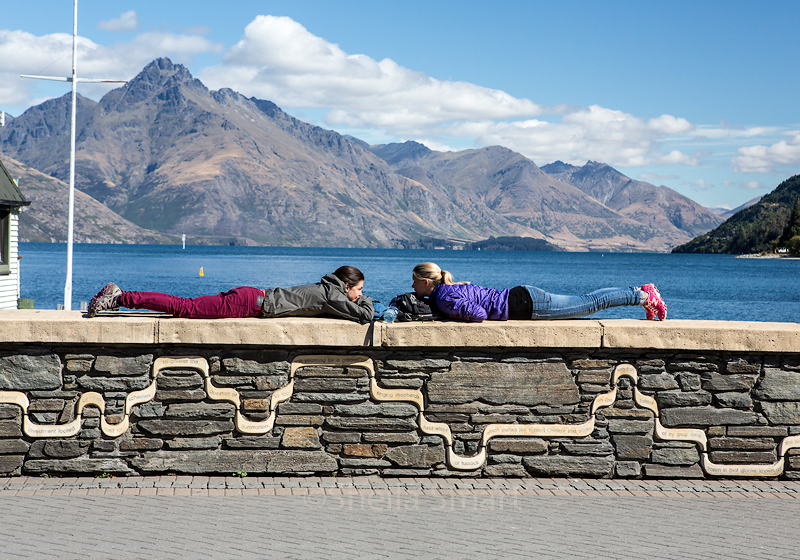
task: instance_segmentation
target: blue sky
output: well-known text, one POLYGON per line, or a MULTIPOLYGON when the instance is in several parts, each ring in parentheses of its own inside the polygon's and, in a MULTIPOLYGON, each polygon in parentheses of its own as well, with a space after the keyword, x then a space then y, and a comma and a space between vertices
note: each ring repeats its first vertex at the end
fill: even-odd
MULTIPOLYGON (((246 95, 270 100, 298 118, 376 143, 417 140, 434 149, 465 149, 498 144, 522 153, 541 166, 559 159, 579 166, 590 160, 608 163, 630 177, 673 188, 704 205, 734 207, 768 191, 800 170, 800 51, 796 43, 800 1, 574 2, 328 1, 121 1, 79 0, 79 77, 130 79, 155 57, 164 56, 184 65, 211 89, 229 87, 246 95)), ((34 11, 21 2, 3 4, 0 19, 0 109, 17 116, 30 106, 67 92, 69 85, 19 79, 19 74, 68 75, 71 67, 72 0, 38 0, 34 11)), ((110 87, 80 85, 80 93, 98 100, 110 87)))

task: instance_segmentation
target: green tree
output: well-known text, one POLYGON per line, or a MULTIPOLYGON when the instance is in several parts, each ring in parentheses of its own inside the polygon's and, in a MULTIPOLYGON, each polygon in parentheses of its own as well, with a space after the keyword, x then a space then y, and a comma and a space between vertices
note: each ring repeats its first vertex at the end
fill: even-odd
POLYGON ((794 256, 800 256, 800 235, 791 238, 786 245, 790 252, 794 256))
POLYGON ((789 241, 793 238, 800 235, 800 198, 798 198, 794 205, 787 224, 778 242, 778 247, 788 247, 789 241))

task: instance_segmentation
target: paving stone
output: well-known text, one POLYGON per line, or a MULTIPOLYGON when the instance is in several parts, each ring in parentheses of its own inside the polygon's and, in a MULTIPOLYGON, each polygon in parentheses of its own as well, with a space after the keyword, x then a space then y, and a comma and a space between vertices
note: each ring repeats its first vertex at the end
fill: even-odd
POLYGON ((653 440, 651 436, 631 435, 619 434, 612 436, 612 441, 616 449, 616 455, 619 460, 635 460, 633 459, 645 460, 649 459, 653 444, 653 440))
POLYGON ((287 427, 284 431, 281 441, 281 447, 289 449, 320 449, 322 446, 316 429, 312 427, 287 427))
POLYGON ((0 474, 9 474, 18 473, 22 466, 25 459, 25 455, 0 455, 0 474))
POLYGON ((615 460, 610 457, 583 457, 557 456, 530 456, 523 458, 523 464, 529 472, 535 475, 558 476, 589 476, 610 477, 613 471, 615 460))
POLYGON ((662 424, 666 427, 679 427, 725 425, 740 425, 755 424, 758 417, 754 412, 726 409, 717 409, 710 407, 686 407, 684 408, 668 408, 660 411, 662 424))
POLYGON ((691 373, 681 373, 677 375, 677 379, 680 386, 684 391, 698 391, 701 387, 701 378, 699 374, 691 373))
POLYGON ((204 385, 204 380, 197 372, 190 375, 159 375, 157 382, 157 387, 161 390, 196 388, 202 388, 204 385))
POLYGON ((338 415, 345 416, 384 417, 415 417, 418 413, 417 407, 410 404, 369 403, 368 403, 351 405, 343 404, 338 404, 334 406, 334 413, 338 415))
POLYGON ((694 392, 672 391, 663 391, 656 394, 656 399, 660 407, 674 407, 699 406, 711 404, 712 400, 712 395, 707 392, 694 392))
POLYGON ((98 372, 109 374, 113 376, 149 376, 154 357, 150 354, 132 357, 121 357, 101 355, 97 357, 94 363, 94 370, 98 372))
POLYGON ((232 418, 235 414, 235 406, 231 403, 174 403, 167 406, 164 412, 164 418, 232 418))
POLYGON ((615 434, 647 434, 652 433, 655 425, 653 420, 644 421, 640 420, 627 420, 613 419, 608 421, 608 432, 615 434))
POLYGON ((20 391, 60 389, 62 385, 61 369, 62 365, 59 356, 55 354, 36 355, 20 354, 22 355, 0 356, 0 390, 20 391))
POLYGON ((757 373, 753 375, 731 374, 722 374, 715 372, 702 373, 702 388, 707 391, 716 392, 739 391, 748 391, 753 388, 758 377, 757 373))
POLYGON ((388 449, 388 445, 384 444, 344 444, 342 453, 346 456, 359 457, 367 457, 380 458, 384 456, 388 449))
POLYGON ((528 476, 528 473, 524 466, 520 464, 515 464, 504 463, 500 464, 488 465, 484 468, 484 471, 487 476, 498 477, 524 477, 528 476))
POLYGON ((784 424, 795 425, 800 424, 800 402, 762 402, 761 407, 764 414, 771 424, 784 424))
POLYGON ((445 451, 443 445, 438 446, 418 445, 408 445, 389 448, 384 457, 399 466, 416 468, 425 467, 431 467, 438 463, 443 463, 445 460, 445 451))
POLYGON ((785 427, 761 426, 728 426, 726 430, 727 435, 731 437, 784 437, 788 435, 788 429, 785 427))
POLYGON ((275 425, 280 426, 322 426, 324 421, 324 417, 320 415, 278 415, 275 421, 275 425))
POLYGON ((123 460, 116 458, 97 458, 81 457, 61 460, 55 459, 41 459, 27 460, 25 463, 25 471, 32 474, 55 473, 96 473, 125 474, 134 472, 123 460))
POLYGON ((521 438, 517 439, 509 438, 501 438, 497 437, 490 440, 488 444, 489 449, 495 452, 504 452, 520 454, 535 454, 542 453, 548 449, 548 443, 545 439, 531 438, 521 438))
POLYGON ((648 374, 640 375, 639 380, 639 388, 642 390, 669 390, 678 389, 679 387, 678 383, 673 375, 668 373, 661 373, 657 374, 648 374))
POLYGON ((730 408, 751 409, 753 405, 753 401, 749 394, 736 392, 729 392, 725 393, 718 393, 714 395, 714 399, 718 406, 725 408, 730 408))
POLYGON ((533 406, 542 404, 553 405, 574 404, 579 402, 579 392, 571 373, 563 363, 485 363, 453 362, 450 372, 433 372, 426 386, 429 399, 432 403, 442 403, 459 404, 481 401, 494 404, 516 404, 533 406))
POLYGON ((760 361, 756 362, 749 361, 743 358, 741 358, 734 360, 729 360, 726 364, 725 371, 730 374, 738 374, 745 373, 758 374, 760 373, 761 365, 760 361))
POLYGON ((684 466, 674 466, 651 464, 644 464, 644 470, 645 476, 652 478, 703 478, 704 474, 700 465, 684 466))
POLYGON ((5 438, 20 438, 23 436, 21 426, 21 422, 17 420, 0 420, 0 437, 5 438))
POLYGON ((710 454, 711 461, 715 463, 724 463, 771 464, 777 461, 777 453, 774 451, 769 452, 761 451, 712 451, 710 454))
POLYGON ((0 454, 24 454, 28 452, 30 448, 30 444, 21 439, 0 439, 0 454))
POLYGON ((670 465, 691 465, 697 463, 700 459, 697 449, 693 447, 690 448, 682 447, 675 448, 673 447, 654 449, 651 452, 651 462, 656 463, 670 465))
POLYGON ((294 391, 298 393, 307 392, 319 392, 323 393, 334 392, 348 392, 356 390, 357 386, 357 379, 349 378, 301 378, 295 380, 294 391))
MULTIPOLYGON (((633 478, 641 476, 642 469, 641 464, 637 461, 617 461, 615 465, 615 472, 617 477, 626 478, 633 478)), ((620 489, 622 487, 616 486, 620 489)))
MULTIPOLYGON (((370 443, 420 443, 420 438, 415 432, 409 433, 389 432, 387 433, 363 433, 362 436, 363 441, 370 443)), ((430 436, 425 438, 426 440, 429 438, 436 438, 436 442, 440 440, 439 436, 430 436)), ((423 441, 423 443, 428 443, 428 441, 423 441)))
POLYGON ((325 425, 334 429, 347 430, 392 431, 407 431, 414 430, 418 427, 415 421, 407 418, 375 418, 353 417, 329 417, 325 419, 325 425))
POLYGON ((335 472, 338 466, 335 458, 321 451, 268 450, 186 451, 163 451, 144 453, 141 458, 134 458, 131 462, 138 469, 144 472, 174 472, 190 474, 219 473, 231 473, 240 469, 249 473, 335 472))
POLYGON ((611 443, 607 442, 572 442, 566 441, 561 443, 561 447, 570 454, 578 456, 604 456, 613 454, 615 450, 611 443))
POLYGON ((181 449, 217 449, 220 445, 222 437, 217 436, 211 437, 179 437, 167 440, 166 444, 167 448, 174 450, 181 449))
POLYGON ((791 401, 796 401, 800 400, 800 371, 784 371, 780 369, 767 367, 764 371, 764 375, 758 382, 753 391, 753 396, 758 399, 791 401))
POLYGON ((768 438, 746 438, 724 437, 718 438, 710 438, 708 441, 709 448, 716 450, 744 450, 748 451, 773 450, 776 448, 775 440, 768 438))
POLYGON ((223 437, 224 447, 231 449, 277 449, 280 444, 281 438, 269 435, 263 436, 244 436, 240 435, 237 437, 223 437))

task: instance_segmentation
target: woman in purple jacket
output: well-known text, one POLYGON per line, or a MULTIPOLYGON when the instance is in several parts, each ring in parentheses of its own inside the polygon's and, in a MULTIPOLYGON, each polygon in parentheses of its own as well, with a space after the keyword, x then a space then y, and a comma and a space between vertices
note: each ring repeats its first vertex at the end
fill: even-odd
POLYGON ((657 288, 652 283, 638 287, 601 289, 585 295, 573 296, 552 294, 532 286, 518 286, 510 289, 500 290, 473 285, 466 282, 454 282, 452 275, 431 261, 415 266, 412 275, 412 286, 417 296, 432 298, 440 311, 450 317, 476 322, 487 320, 562 319, 586 316, 606 308, 628 305, 645 307, 647 319, 665 320, 667 307, 657 288))

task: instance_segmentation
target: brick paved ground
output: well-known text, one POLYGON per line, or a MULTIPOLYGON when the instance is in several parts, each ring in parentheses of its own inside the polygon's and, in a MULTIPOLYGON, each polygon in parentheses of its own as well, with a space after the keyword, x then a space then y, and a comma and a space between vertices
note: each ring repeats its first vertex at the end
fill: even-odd
POLYGON ((49 558, 180 559, 191 558, 240 559, 257 558, 453 558, 603 558, 638 559, 643 557, 677 559, 726 558, 800 558, 795 534, 800 523, 800 482, 665 480, 621 481, 577 479, 426 479, 221 477, 170 476, 123 478, 0 478, 0 558, 49 558))

